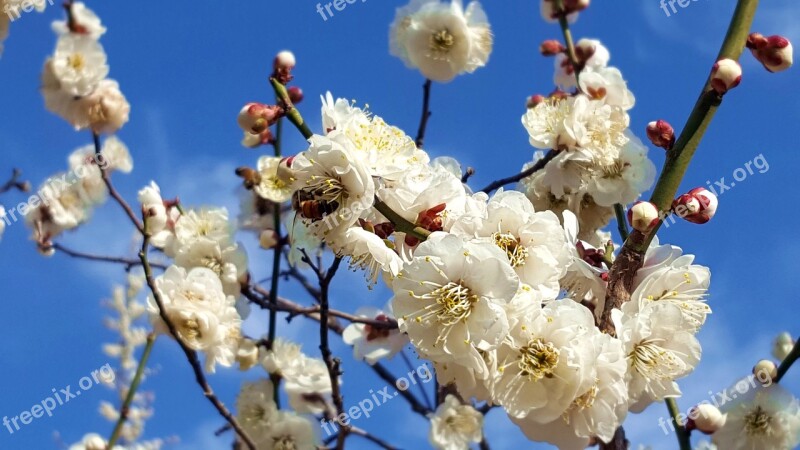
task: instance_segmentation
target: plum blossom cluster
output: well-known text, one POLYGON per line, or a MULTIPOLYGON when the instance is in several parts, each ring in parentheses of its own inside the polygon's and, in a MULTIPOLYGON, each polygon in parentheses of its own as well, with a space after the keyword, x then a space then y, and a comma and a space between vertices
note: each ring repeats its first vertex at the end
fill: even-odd
POLYGON ((54 22, 53 30, 59 36, 54 53, 45 63, 42 74, 42 91, 47 109, 65 120, 78 130, 88 129, 97 134, 114 134, 128 121, 130 106, 120 90, 119 85, 115 80, 107 78, 110 70, 107 61, 107 56, 98 39, 107 31, 97 16, 81 2, 75 2, 68 5, 68 20, 54 22))

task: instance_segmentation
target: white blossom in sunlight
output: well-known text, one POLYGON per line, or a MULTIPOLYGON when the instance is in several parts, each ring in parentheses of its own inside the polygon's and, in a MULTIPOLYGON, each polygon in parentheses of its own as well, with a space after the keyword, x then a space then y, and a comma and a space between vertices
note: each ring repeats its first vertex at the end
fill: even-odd
POLYGON ((648 150, 639 138, 630 133, 626 133, 629 140, 621 149, 617 157, 609 164, 600 162, 595 168, 596 173, 588 184, 587 191, 598 205, 610 207, 616 204, 628 204, 638 199, 642 192, 650 188, 655 181, 656 169, 654 163, 647 158, 648 150))
POLYGON ((271 350, 266 351, 262 363, 267 372, 281 376, 285 383, 284 386, 289 398, 291 406, 299 413, 321 413, 327 410, 328 404, 328 398, 332 391, 330 377, 325 364, 321 359, 311 358, 302 352, 300 346, 278 337, 272 344, 271 350))
POLYGON ((267 200, 277 203, 281 203, 287 201, 291 198, 292 192, 291 186, 278 176, 278 167, 282 158, 267 156, 261 156, 258 161, 258 172, 260 176, 260 182, 252 188, 258 195, 267 200))
POLYGON ((787 391, 779 385, 773 385, 767 388, 760 388, 753 394, 738 398, 724 407, 724 411, 727 417, 726 422, 722 429, 713 434, 712 439, 718 448, 728 450, 752 450, 756 449, 785 450, 795 449, 800 443, 800 403, 787 391))
POLYGON ((265 440, 259 448, 259 450, 284 450, 288 449, 299 450, 316 450, 318 439, 314 430, 314 426, 309 419, 290 412, 280 411, 276 416, 274 421, 265 440))
MULTIPOLYGON (((75 34, 86 35, 97 41, 106 31, 106 27, 103 26, 99 17, 82 2, 73 2, 70 6, 70 13, 74 21, 73 27, 76 28, 75 34)), ((53 31, 60 35, 68 34, 72 32, 69 28, 67 21, 54 21, 52 25, 53 31)))
POLYGON ((89 128, 97 134, 114 134, 129 121, 130 105, 120 89, 117 81, 109 79, 101 80, 94 90, 89 94, 77 101, 78 107, 85 111, 87 123, 72 123, 77 129, 89 128))
POLYGON ((402 269, 403 261, 394 249, 394 244, 382 238, 373 232, 355 225, 347 230, 343 240, 344 244, 342 248, 334 249, 338 254, 349 258, 350 266, 353 270, 364 269, 368 284, 371 289, 377 282, 379 275, 384 274, 390 279, 398 275, 402 269))
POLYGON ((371 206, 375 193, 375 187, 370 169, 339 141, 323 136, 316 135, 309 139, 310 148, 296 156, 291 165, 295 178, 293 185, 295 191, 293 200, 299 215, 315 235, 331 245, 336 245, 345 230, 354 224, 362 213, 371 206))
POLYGON ((563 229, 557 216, 550 211, 536 212, 527 197, 520 192, 500 190, 489 200, 485 216, 473 220, 466 214, 457 220, 450 232, 471 239, 478 238, 494 244, 503 251, 522 282, 527 284, 542 294, 545 301, 555 299, 560 291, 559 279, 565 275, 570 255, 563 229))
POLYGON ((109 73, 106 55, 101 45, 91 37, 73 34, 67 34, 59 37, 53 57, 52 67, 54 76, 60 84, 63 91, 70 95, 80 97, 90 94, 109 73))
MULTIPOLYGON (((236 310, 234 297, 225 295, 219 277, 212 270, 202 267, 188 270, 175 266, 170 266, 165 273, 156 279, 156 285, 162 301, 165 315, 175 327, 179 339, 191 349, 205 353, 206 357, 205 369, 213 374, 216 364, 229 368, 235 361, 235 354, 240 337, 241 318, 236 310)), ((154 296, 151 293, 148 297, 148 311, 155 329, 162 333, 169 333, 167 325, 162 321, 159 308, 154 296)))
POLYGON ((522 117, 522 122, 529 134, 530 144, 534 147, 540 149, 554 149, 569 148, 575 146, 575 140, 567 131, 565 122, 571 115, 574 102, 574 96, 566 99, 549 99, 540 103, 533 108, 528 109, 522 117))
POLYGON ((570 248, 571 260, 567 268, 567 272, 560 282, 562 289, 566 290, 570 297, 578 300, 587 299, 596 301, 595 312, 603 311, 606 294, 608 268, 604 259, 604 253, 587 242, 578 239, 578 222, 576 216, 570 211, 564 211, 564 226, 567 242, 570 248))
POLYGON ((233 230, 229 220, 228 212, 226 208, 220 208, 210 207, 206 208, 188 210, 177 219, 174 226, 176 240, 174 249, 165 249, 168 255, 174 256, 183 247, 188 246, 198 240, 210 240, 215 242, 222 246, 229 246, 232 242, 232 238, 233 230))
MULTIPOLYGON (((345 328, 342 336, 345 343, 353 347, 353 355, 356 360, 365 360, 368 364, 373 365, 381 359, 390 359, 397 353, 402 351, 404 346, 409 343, 408 337, 396 329, 392 330, 377 327, 367 324, 353 322, 345 328)), ((360 308, 356 311, 355 316, 385 323, 394 318, 389 305, 382 309, 366 306, 360 308)))
POLYGON ((395 20, 390 29, 390 50, 393 55, 399 57, 410 68, 417 68, 425 77, 435 81, 448 82, 460 74, 473 72, 486 64, 493 47, 493 35, 485 13, 477 1, 470 2, 465 11, 460 0, 442 2, 438 0, 413 0, 408 6, 398 9, 395 20))
POLYGON ((274 390, 273 384, 268 378, 253 382, 244 382, 236 399, 237 419, 248 436, 256 442, 266 442, 278 412, 273 396, 274 390))
POLYGON ((580 90, 590 97, 596 100, 600 100, 609 105, 620 107, 625 110, 632 109, 636 101, 633 93, 629 90, 620 70, 614 67, 602 67, 595 70, 590 67, 580 73, 580 90))
POLYGON ((151 235, 150 242, 155 248, 164 249, 170 247, 175 240, 174 227, 178 212, 176 209, 166 207, 162 198, 159 186, 154 182, 152 182, 139 191, 138 196, 138 200, 141 204, 143 209, 148 211, 148 231, 151 235))
POLYGON ((436 450, 459 450, 468 448, 471 443, 479 443, 483 437, 483 414, 476 410, 471 405, 463 404, 455 395, 447 395, 443 403, 439 405, 431 419, 431 428, 429 434, 429 441, 436 450))
POLYGON ((681 309, 673 304, 665 302, 656 302, 645 304, 641 309, 635 302, 628 302, 619 310, 613 310, 612 315, 619 339, 623 342, 629 365, 627 379, 630 405, 640 402, 659 401, 665 398, 679 396, 680 392, 675 381, 693 371, 700 359, 701 353, 700 345, 694 335, 694 326, 684 318, 681 309))
POLYGON ((519 319, 498 350, 498 373, 493 385, 494 400, 503 407, 510 416, 520 418, 528 417, 539 423, 549 423, 563 415, 576 397, 589 387, 593 370, 593 348, 592 341, 597 333, 591 312, 583 306, 571 300, 558 300, 542 308, 534 304, 519 319))
POLYGON ((392 305, 402 332, 406 333, 421 355, 436 362, 457 362, 463 366, 478 369, 484 366, 479 350, 489 350, 497 347, 507 333, 509 326, 504 307, 516 294, 519 284, 519 279, 507 260, 506 255, 494 244, 483 242, 464 242, 460 237, 439 232, 434 233, 418 247, 412 260, 394 281, 392 287, 395 294, 392 305))
POLYGON ((199 239, 179 248, 175 257, 175 263, 183 268, 190 269, 196 267, 204 267, 213 271, 221 280, 224 292, 238 298, 241 288, 241 283, 245 278, 247 270, 247 255, 241 247, 235 244, 222 247, 217 241, 206 239, 199 239))
MULTIPOLYGON (((105 438, 95 433, 91 433, 84 436, 80 442, 72 445, 67 450, 108 450, 108 443, 105 438)), ((125 450, 123 446, 114 445, 111 450, 125 450)))

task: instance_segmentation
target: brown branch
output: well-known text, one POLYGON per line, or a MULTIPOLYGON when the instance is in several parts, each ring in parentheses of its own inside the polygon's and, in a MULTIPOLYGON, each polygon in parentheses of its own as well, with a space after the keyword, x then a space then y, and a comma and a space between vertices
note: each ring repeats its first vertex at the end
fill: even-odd
POLYGON ((418 130, 417 136, 415 141, 418 148, 422 148, 423 146, 428 122, 432 114, 430 110, 430 97, 432 84, 432 80, 427 79, 423 87, 423 104, 422 113, 418 130))
POLYGON ((19 181, 23 173, 17 168, 13 169, 11 178, 4 184, 0 188, 0 195, 10 191, 14 189, 24 193, 30 191, 31 187, 30 183, 26 181, 19 181))
MULTIPOLYGON (((122 208, 131 221, 140 233, 144 235, 144 230, 143 226, 130 206, 116 190, 111 181, 108 173, 102 165, 98 164, 102 179, 110 195, 122 208)), ((100 137, 97 133, 93 133, 93 138, 96 156, 103 157, 101 149, 100 137)))
POLYGON ((156 285, 152 270, 147 257, 151 237, 147 230, 147 220, 144 216, 142 232, 144 238, 139 256, 144 269, 146 282, 158 307, 159 315, 169 331, 182 350, 194 373, 197 383, 202 389, 205 396, 218 412, 230 425, 236 432, 239 437, 247 446, 251 450, 257 450, 254 442, 241 427, 235 418, 222 402, 218 399, 207 380, 196 352, 187 345, 180 337, 175 326, 171 321, 166 312, 161 294, 156 285))
MULTIPOLYGON (((109 263, 122 264, 126 266, 126 270, 130 270, 132 267, 141 266, 142 264, 141 260, 130 258, 96 255, 73 250, 66 247, 59 243, 50 243, 41 247, 45 251, 52 249, 74 258, 98 262, 105 262, 109 263)), ((164 270, 168 267, 164 264, 151 262, 150 267, 164 270)))
POLYGON ((482 189, 481 192, 489 193, 503 186, 521 181, 522 179, 526 178, 543 169, 558 153, 556 150, 549 150, 543 158, 535 162, 533 166, 515 175, 494 181, 482 189))

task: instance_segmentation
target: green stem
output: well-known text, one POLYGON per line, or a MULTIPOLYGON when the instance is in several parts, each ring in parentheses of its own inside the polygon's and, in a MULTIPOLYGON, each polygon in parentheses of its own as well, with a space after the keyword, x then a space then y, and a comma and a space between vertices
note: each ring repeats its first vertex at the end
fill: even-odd
MULTIPOLYGON (((558 18, 559 24, 562 30, 567 50, 567 55, 575 73, 576 83, 580 91, 579 78, 580 66, 578 60, 573 39, 566 14, 561 13, 558 18)), ((555 0, 555 6, 557 11, 563 11, 564 7, 563 0, 555 0)))
MULTIPOLYGON (((276 245, 274 248, 271 284, 269 299, 269 303, 273 306, 277 306, 277 301, 280 276, 282 245, 276 245)), ((277 308, 272 308, 269 313, 268 345, 272 346, 276 338, 277 330, 277 308)), ((281 147, 283 131, 283 122, 280 118, 276 125, 276 136, 274 144, 274 152, 276 157, 281 157, 281 147)), ((278 203, 274 203, 273 222, 274 231, 280 236, 281 224, 281 205, 278 203)), ((272 379, 274 392, 273 391, 274 400, 278 409, 280 409, 280 377, 275 376, 270 378, 272 379)))
POLYGON ((800 340, 794 346, 792 350, 787 357, 783 360, 778 368, 777 376, 774 382, 780 382, 783 377, 787 372, 792 365, 800 358, 800 340))
POLYGON ((119 439, 125 422, 127 421, 129 410, 142 379, 145 369, 156 339, 156 333, 150 333, 147 338, 146 343, 133 379, 129 388, 126 396, 120 409, 120 414, 108 443, 107 448, 113 448, 119 439))
POLYGON ((299 111, 294 106, 290 98, 286 87, 275 78, 270 78, 270 82, 276 94, 285 110, 285 115, 290 122, 299 130, 306 139, 311 138, 314 134, 307 125, 299 111))
POLYGON ((666 398, 665 401, 671 417, 675 425, 676 434, 678 441, 681 450, 692 450, 691 447, 690 436, 682 422, 679 418, 680 412, 677 402, 674 398, 666 398))
POLYGON ((376 198, 375 201, 374 207, 383 215, 395 226, 395 230, 406 234, 412 236, 421 241, 425 241, 431 233, 430 231, 422 227, 415 225, 398 214, 382 201, 376 198))

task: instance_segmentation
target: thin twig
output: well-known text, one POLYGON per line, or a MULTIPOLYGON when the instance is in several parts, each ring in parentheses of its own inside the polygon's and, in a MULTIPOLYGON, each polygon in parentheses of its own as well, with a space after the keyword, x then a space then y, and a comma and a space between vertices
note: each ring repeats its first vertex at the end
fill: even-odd
POLYGON ((430 100, 432 81, 428 78, 423 86, 423 104, 422 113, 418 130, 417 136, 415 141, 418 148, 422 148, 423 146, 428 122, 432 114, 430 110, 430 100))
MULTIPOLYGON (((100 170, 102 179, 110 195, 122 208, 131 221, 140 233, 144 234, 143 226, 130 206, 115 189, 103 164, 98 164, 97 166, 100 170)), ((97 157, 103 158, 99 134, 93 132, 93 138, 95 150, 97 157)))
POLYGON ((386 450, 397 450, 397 448, 385 441, 371 434, 365 430, 355 427, 351 427, 349 431, 351 434, 359 436, 364 438, 372 442, 378 446, 386 450))
POLYGON ((196 352, 187 345, 180 337, 175 326, 167 315, 160 292, 155 283, 151 267, 147 256, 151 237, 147 229, 146 217, 143 221, 143 238, 142 247, 139 255, 144 269, 146 282, 158 307, 160 316, 169 331, 184 353, 194 373, 197 383, 202 389, 205 396, 212 404, 221 416, 227 421, 250 450, 257 450, 253 441, 241 427, 238 422, 223 403, 218 399, 207 380, 196 352))
POLYGON ((558 153, 556 150, 551 150, 546 153, 544 157, 535 162, 533 166, 515 175, 494 181, 479 191, 489 193, 497 189, 506 185, 518 182, 532 175, 545 167, 558 153))
MULTIPOLYGON (((423 384, 417 384, 417 385, 426 404, 429 408, 433 409, 433 406, 430 397, 425 389, 423 384)), ((405 351, 401 351, 400 354, 410 372, 416 370, 413 366, 410 360, 406 354, 405 351)))
MULTIPOLYGON (((46 247, 42 249, 46 251, 52 249, 74 258, 98 262, 121 264, 125 265, 127 270, 134 267, 143 265, 142 264, 141 260, 130 258, 96 255, 73 250, 66 247, 59 243, 51 243, 46 247)), ((150 262, 150 267, 164 270, 168 267, 163 264, 150 262)))
POLYGON ((31 187, 29 182, 25 181, 19 181, 23 173, 17 168, 13 169, 11 178, 4 184, 0 188, 0 194, 3 194, 13 189, 17 190, 24 193, 30 191, 31 187))
POLYGON ((127 421, 130 408, 142 379, 145 369, 156 339, 156 334, 151 332, 147 337, 146 343, 135 373, 134 377, 130 385, 126 396, 120 408, 120 415, 110 437, 106 449, 113 449, 121 434, 125 422, 127 421))

